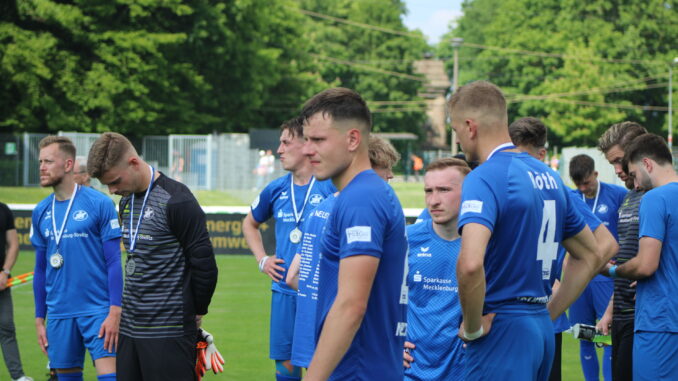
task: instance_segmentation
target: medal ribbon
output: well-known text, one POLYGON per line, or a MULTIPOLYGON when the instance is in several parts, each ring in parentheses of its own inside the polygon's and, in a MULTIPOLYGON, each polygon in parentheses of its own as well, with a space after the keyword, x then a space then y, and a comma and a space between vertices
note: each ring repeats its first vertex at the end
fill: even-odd
POLYGON ((315 182, 315 178, 316 177, 312 176, 309 187, 308 189, 300 212, 297 211, 296 202, 295 203, 294 182, 292 177, 291 181, 291 195, 294 215, 295 221, 295 226, 298 225, 304 210, 306 204, 310 195, 311 190, 315 182))
MULTIPOLYGON (((599 179, 597 182, 598 184, 596 194, 594 201, 593 207, 592 208, 592 212, 595 214, 596 207, 599 199, 600 188, 601 188, 599 179)), ((584 194, 582 192, 582 199, 586 204, 586 199, 584 194)))
POLYGON ((52 203, 52 224, 55 240, 57 251, 58 253, 58 247, 63 233, 65 228, 66 222, 72 206, 79 186, 75 184, 73 192, 66 210, 64 218, 62 222, 60 230, 56 230, 56 222, 55 205, 56 195, 53 196, 52 203))
POLYGON ((486 161, 490 159, 492 156, 498 152, 510 149, 513 149, 517 147, 512 143, 508 142, 506 143, 504 143, 496 147, 488 156, 486 160, 486 161))
POLYGON ((144 197, 136 226, 136 229, 133 229, 133 216, 135 196, 134 192, 131 197, 130 218, 130 243, 128 252, 133 253, 135 249, 137 237, 140 225, 143 219, 144 211, 150 192, 152 185, 154 181, 154 168, 149 165, 149 169, 151 174, 150 182, 144 197))

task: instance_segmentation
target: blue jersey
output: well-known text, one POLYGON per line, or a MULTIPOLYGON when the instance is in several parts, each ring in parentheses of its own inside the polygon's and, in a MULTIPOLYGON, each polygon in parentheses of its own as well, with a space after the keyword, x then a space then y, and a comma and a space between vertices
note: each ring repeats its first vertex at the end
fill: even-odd
POLYGON ((46 257, 46 298, 48 318, 65 318, 95 315, 109 310, 108 272, 103 250, 103 242, 121 237, 121 232, 118 217, 112 200, 102 193, 87 187, 79 186, 57 249, 52 223, 52 219, 56 217, 56 228, 60 229, 70 200, 56 201, 54 210, 55 216, 52 215, 52 206, 53 194, 41 201, 34 209, 32 215, 31 242, 37 250, 44 250, 46 257), (63 263, 59 269, 50 265, 50 257, 57 252, 63 257, 63 263))
POLYGON ((296 316, 295 320, 291 362, 297 366, 308 368, 315 350, 315 340, 316 314, 318 294, 319 275, 320 241, 324 232, 326 223, 337 198, 333 195, 329 195, 309 216, 304 224, 304 234, 298 252, 301 258, 299 272, 296 316))
POLYGON ((618 212, 627 193, 627 189, 617 185, 599 182, 600 190, 597 202, 595 198, 586 198, 579 190, 574 190, 580 199, 584 199, 590 211, 595 207, 594 213, 603 223, 618 241, 617 227, 619 218, 618 212))
POLYGON ((548 300, 550 291, 543 281, 551 278, 553 262, 557 257, 558 243, 580 232, 585 226, 583 219, 572 206, 566 189, 557 173, 526 153, 498 152, 468 175, 463 185, 459 222, 460 232, 467 223, 478 223, 488 228, 492 233, 486 252, 484 263, 486 278, 486 295, 483 313, 512 311, 531 312, 543 310, 548 300))
MULTIPOLYGON (((262 223, 273 217, 275 218, 276 256, 286 261, 279 265, 285 269, 282 280, 278 282, 272 282, 272 290, 296 296, 296 291, 288 287, 284 280, 286 276, 286 271, 296 252, 298 244, 292 243, 289 237, 291 231, 297 226, 301 229, 302 223, 314 208, 322 202, 327 195, 337 192, 330 180, 315 182, 308 196, 308 200, 304 208, 298 226, 295 219, 291 197, 292 174, 288 174, 270 182, 251 205, 251 212, 255 221, 262 223)), ((309 187, 310 183, 302 186, 294 185, 294 193, 297 212, 301 212, 309 187)))
POLYGON ((438 236, 432 228, 432 219, 408 227, 407 232, 409 246, 408 263, 409 267, 407 281, 409 292, 407 320, 407 340, 417 345, 412 353, 415 359, 410 368, 405 369, 405 378, 411 380, 462 380, 464 372, 463 366, 464 350, 462 341, 457 335, 461 320, 461 306, 459 300, 456 273, 456 264, 461 244, 461 239, 448 241, 438 236))
MULTIPOLYGON (((580 194, 574 190, 569 190, 568 193, 572 206, 581 215, 585 222, 592 232, 596 230, 602 223, 600 219, 593 214, 591 210, 581 198, 580 194)), ((551 278, 549 285, 552 286, 556 279, 561 280, 562 268, 566 254, 565 248, 559 244, 557 260, 552 269, 551 278)), ((557 334, 570 328, 570 323, 565 313, 564 313, 554 320, 554 330, 557 334)))
POLYGON ((640 206, 640 215, 639 238, 648 237, 656 239, 662 242, 661 255, 658 267, 654 274, 644 279, 638 280, 636 294, 635 331, 669 332, 678 333, 678 300, 675 295, 678 285, 678 222, 678 183, 674 182, 650 190, 643 196, 640 206))
POLYGON ((337 294, 339 264, 342 259, 357 255, 373 256, 380 259, 368 300, 367 308, 362 323, 345 355, 329 379, 334 380, 398 380, 403 378, 402 353, 406 327, 407 288, 405 282, 405 273, 407 242, 405 231, 405 219, 401 205, 392 188, 371 169, 358 174, 340 193, 327 223, 321 246, 320 279, 318 294, 318 315, 316 332, 320 333, 324 322, 337 294))
MULTIPOLYGON (((619 239, 617 229, 619 217, 619 210, 627 193, 627 189, 617 185, 599 182, 600 189, 597 202, 595 198, 586 198, 579 190, 574 190, 580 199, 585 200, 587 206, 602 222, 612 234, 617 241, 619 239), (593 210, 595 206, 595 211, 593 210)), ((594 277, 593 281, 600 282, 607 282, 614 283, 612 279, 599 274, 594 277)))

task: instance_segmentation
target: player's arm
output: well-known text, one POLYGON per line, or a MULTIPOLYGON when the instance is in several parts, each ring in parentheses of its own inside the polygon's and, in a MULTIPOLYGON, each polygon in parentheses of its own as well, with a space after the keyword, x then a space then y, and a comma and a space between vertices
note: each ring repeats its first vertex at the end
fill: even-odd
POLYGON ((47 264, 46 253, 46 248, 42 247, 36 247, 36 260, 34 270, 33 288, 34 292, 35 318, 36 332, 39 346, 44 354, 47 355, 46 348, 48 344, 46 332, 45 321, 47 309, 46 298, 46 268, 47 264))
POLYGON ((122 277, 120 242, 119 237, 105 241, 103 244, 103 249, 104 257, 107 269, 108 281, 109 303, 109 313, 100 328, 98 337, 104 337, 104 349, 110 352, 116 351, 118 344, 118 338, 121 315, 121 305, 123 284, 122 277))
POLYGON ((666 206, 667 200, 656 196, 656 193, 649 192, 642 198, 639 209, 639 236, 640 236, 638 252, 636 256, 624 264, 618 266, 608 266, 608 273, 613 277, 620 277, 635 280, 646 278, 654 274, 659 265, 663 243, 667 229, 666 228, 667 215, 666 206))
POLYGON ((611 296, 607 307, 603 315, 599 321, 596 325, 596 329, 604 335, 609 335, 609 329, 612 323, 613 311, 613 304, 614 296, 611 296))
POLYGON ((579 233, 561 242, 570 255, 568 260, 564 263, 562 273, 560 286, 548 304, 548 308, 552 320, 559 316, 577 299, 588 283, 598 271, 604 262, 605 257, 597 246, 595 238, 587 225, 579 233))
MULTIPOLYGON (((662 241, 651 237, 645 236, 640 238, 638 254, 633 258, 625 263, 617 267, 614 275, 628 279, 637 280, 646 278, 654 274, 658 267, 661 255, 662 241)), ((606 270, 609 275, 613 275, 610 271, 610 265, 608 265, 606 270)))
POLYGON ((19 248, 18 237, 16 229, 12 228, 13 229, 9 229, 5 232, 6 244, 6 249, 5 260, 2 269, 3 270, 0 274, 0 291, 4 290, 7 286, 7 283, 9 275, 5 271, 9 272, 13 267, 15 263, 18 256, 19 248))
POLYGON ((191 283, 191 291, 193 295, 194 305, 199 325, 199 318, 207 313, 210 302, 215 290, 218 276, 218 271, 212 246, 206 226, 206 217, 196 199, 188 198, 168 205, 168 222, 170 229, 181 245, 188 261, 191 283))
POLYGON ((294 258, 289 267, 286 278, 285 283, 294 290, 298 290, 299 275, 301 256, 300 254, 295 254, 294 258))
POLYGON ((309 381, 318 380, 326 380, 331 374, 345 354, 362 322, 367 306, 369 297, 380 259, 373 256, 361 255, 343 258, 340 262, 337 295, 329 311, 324 323, 318 344, 305 379, 309 381))
MULTIPOLYGON (((273 280, 277 282, 282 280, 284 268, 278 265, 280 263, 284 263, 284 260, 278 258, 274 255, 269 258, 266 254, 261 233, 259 229, 260 224, 253 216, 250 211, 243 221, 243 233, 247 243, 256 259, 261 272, 266 274, 273 280)), ((278 239, 287 239, 285 237, 278 239)))
POLYGON ((594 230, 593 234, 597 244, 598 250, 603 256, 603 264, 601 267, 601 273, 605 269, 605 265, 616 255, 619 249, 619 246, 616 240, 612 234, 606 226, 601 224, 594 230))
POLYGON ((460 329, 460 335, 463 339, 465 333, 476 333, 483 327, 483 334, 488 334, 491 323, 491 316, 484 319, 482 315, 486 289, 486 282, 484 270, 484 256, 492 233, 486 226, 476 223, 469 223, 463 226, 462 235, 462 244, 457 263, 457 277, 459 285, 459 297, 462 308, 463 320, 460 329))

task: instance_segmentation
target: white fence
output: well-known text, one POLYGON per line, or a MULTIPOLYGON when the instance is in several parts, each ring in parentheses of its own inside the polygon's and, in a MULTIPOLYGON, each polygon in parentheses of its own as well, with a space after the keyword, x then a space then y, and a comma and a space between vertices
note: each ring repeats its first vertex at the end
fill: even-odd
MULTIPOLYGON (((140 143, 140 155, 149 163, 165 174, 185 184, 192 190, 259 190, 271 180, 284 174, 279 162, 272 158, 270 169, 262 173, 256 169, 260 165, 263 152, 256 149, 250 149, 249 135, 241 133, 228 133, 229 134, 149 136, 144 137, 140 143)), ((22 174, 21 186, 39 186, 39 142, 46 134, 24 133, 21 140, 22 174)), ((70 138, 76 146, 77 156, 86 159, 92 144, 100 135, 96 134, 69 132, 60 132, 58 135, 70 138)), ((94 187, 101 186, 97 182, 93 182, 94 187)))

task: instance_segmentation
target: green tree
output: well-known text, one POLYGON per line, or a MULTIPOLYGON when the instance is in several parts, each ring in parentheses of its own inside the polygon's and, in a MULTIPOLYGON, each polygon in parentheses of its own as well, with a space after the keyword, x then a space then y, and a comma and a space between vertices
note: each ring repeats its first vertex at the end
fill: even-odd
MULTIPOLYGON (((316 0, 301 0, 300 5, 303 9, 335 17, 362 24, 372 25, 407 34, 401 35, 329 21, 309 18, 310 25, 308 39, 318 66, 319 73, 324 82, 353 89, 359 92, 367 101, 388 102, 403 102, 421 100, 417 94, 422 86, 422 81, 416 80, 417 75, 413 70, 413 62, 422 58, 428 47, 421 33, 410 33, 404 25, 401 18, 405 11, 404 3, 399 0, 337 0, 332 2, 316 0), (392 75, 384 72, 402 73, 409 77, 392 75)), ((375 131, 392 132, 413 132, 419 134, 426 118, 423 111, 409 111, 379 112, 384 108, 371 103, 375 131)), ((401 104, 387 109, 408 109, 401 104)))
POLYGON ((295 5, 288 0, 234 0, 227 3, 203 0, 183 1, 176 0, 112 1, 90 0, 57 1, 47 0, 3 1, 0 16, 0 77, 4 79, 0 85, 0 125, 15 131, 98 131, 113 130, 132 135, 179 133, 205 133, 215 131, 244 131, 253 126, 276 126, 284 119, 293 115, 295 111, 274 109, 275 102, 282 100, 299 104, 312 92, 324 86, 315 76, 302 35, 303 16, 289 8, 295 5))
POLYGON ((455 30, 450 31, 438 47, 438 54, 444 57, 451 57, 450 37, 463 37, 466 45, 461 48, 461 83, 479 79, 489 80, 502 87, 512 102, 509 109, 511 120, 528 115, 544 118, 554 132, 551 136, 552 143, 584 144, 591 145, 610 124, 623 120, 636 120, 658 133, 665 127, 666 112, 633 109, 630 105, 666 106, 666 81, 668 65, 678 46, 678 14, 674 8, 674 2, 629 0, 617 2, 598 0, 584 2, 572 0, 471 0, 463 3, 464 14, 455 30), (630 108, 605 107, 599 104, 612 104, 630 108), (561 93, 574 94, 549 97, 545 95, 561 93), (529 51, 548 53, 543 55, 532 55, 529 51), (489 49, 481 47, 499 47, 502 49, 489 49))

